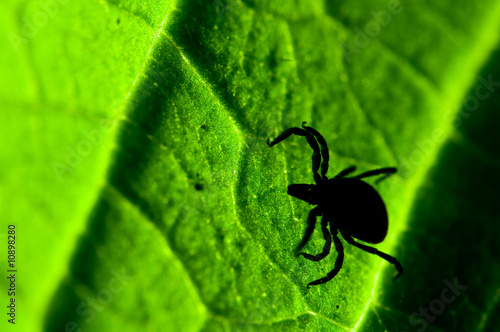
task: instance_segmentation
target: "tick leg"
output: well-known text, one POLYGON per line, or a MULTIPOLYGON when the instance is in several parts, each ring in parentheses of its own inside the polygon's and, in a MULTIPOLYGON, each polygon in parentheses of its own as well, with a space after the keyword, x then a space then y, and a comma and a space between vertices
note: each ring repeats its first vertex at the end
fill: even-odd
POLYGON ((393 167, 389 167, 387 168, 383 168, 366 172, 361 174, 354 177, 355 178, 359 179, 367 177, 374 176, 381 174, 384 174, 384 176, 376 181, 376 183, 378 183, 393 174, 397 172, 397 168, 393 167))
POLYGON ((343 170, 334 177, 335 178, 342 178, 351 173, 355 171, 356 169, 356 167, 355 166, 351 166, 343 170))
POLYGON ((326 242, 325 243, 323 250, 320 254, 316 255, 312 255, 305 253, 299 253, 299 255, 301 255, 306 258, 313 261, 319 261, 326 257, 330 252, 331 245, 332 239, 331 235, 327 227, 328 223, 328 219, 324 215, 321 222, 321 223, 323 234, 324 237, 326 242))
POLYGON ((302 122, 302 127, 314 135, 321 148, 321 155, 322 159, 321 164, 321 176, 322 180, 327 180, 326 174, 328 170, 329 164, 329 151, 327 145, 327 144, 324 138, 319 132, 312 128, 307 126, 305 126, 306 122, 302 122))
POLYGON ((385 253, 379 251, 375 248, 371 247, 355 242, 353 238, 349 235, 342 233, 341 233, 343 238, 350 244, 360 249, 369 253, 374 254, 384 259, 395 266, 398 272, 394 279, 398 278, 402 273, 403 272, 403 268, 402 266, 397 259, 385 253))
POLYGON ((320 209, 317 207, 310 211, 308 216, 307 223, 308 225, 304 236, 301 242, 297 248, 297 251, 299 251, 306 245, 314 231, 316 223, 316 220, 317 216, 321 215, 320 209))
POLYGON ((338 255, 336 260, 334 269, 331 271, 324 277, 314 281, 308 284, 307 287, 308 288, 313 285, 317 285, 325 283, 329 281, 335 277, 341 269, 343 264, 344 256, 344 250, 342 244, 336 234, 333 234, 333 239, 338 255))
POLYGON ((271 147, 286 139, 292 134, 300 136, 305 136, 309 145, 313 150, 312 160, 312 164, 313 176, 316 183, 321 182, 321 178, 318 172, 321 162, 321 156, 319 147, 317 142, 313 135, 308 131, 297 127, 293 127, 286 130, 273 140, 271 143, 269 139, 267 141, 268 146, 271 147))

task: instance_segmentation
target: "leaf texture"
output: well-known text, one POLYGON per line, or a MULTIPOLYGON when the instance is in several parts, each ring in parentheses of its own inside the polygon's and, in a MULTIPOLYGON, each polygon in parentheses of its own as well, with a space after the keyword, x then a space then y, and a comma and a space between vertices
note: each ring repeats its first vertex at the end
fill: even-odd
MULTIPOLYGON (((380 331, 415 330, 425 323, 408 320, 411 314, 440 296, 445 280, 461 279, 469 288, 425 326, 432 330, 494 331, 497 326, 499 253, 494 244, 498 218, 493 199, 498 183, 498 138, 493 123, 497 123, 498 95, 495 91, 467 118, 461 105, 483 79, 499 77, 497 56, 500 6, 496 1, 333 2, 283 1, 84 1, 39 3, 13 0, 1 4, 2 51, 0 55, 4 84, 0 90, 3 118, 0 127, 2 138, 0 199, 4 212, 2 230, 14 223, 18 230, 19 289, 18 326, 27 331, 138 331, 298 330, 331 331, 380 331), (346 245, 344 268, 331 282, 308 290, 305 285, 331 271, 337 254, 333 253, 318 264, 293 255, 304 232, 309 205, 286 195, 287 184, 312 182, 311 151, 304 139, 294 137, 270 149, 265 140, 305 121, 323 134, 330 147, 330 177, 352 164, 360 171, 395 165, 401 172, 376 186, 386 203, 390 217, 389 237, 376 247, 400 259, 406 269, 400 280, 392 282, 394 267, 373 256, 346 245), (36 16, 45 12, 48 23, 36 25, 36 16), (28 21, 34 25, 33 37, 25 38, 28 21), (15 47, 13 34, 27 39, 15 47)), ((324 245, 318 230, 304 250, 315 254, 324 245)))

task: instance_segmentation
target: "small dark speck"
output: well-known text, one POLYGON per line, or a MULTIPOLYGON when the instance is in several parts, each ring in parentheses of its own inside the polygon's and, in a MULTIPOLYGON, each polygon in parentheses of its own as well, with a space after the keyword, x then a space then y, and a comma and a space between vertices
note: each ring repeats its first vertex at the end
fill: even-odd
POLYGON ((117 24, 120 24, 120 19, 117 19, 117 24))
POLYGON ((224 242, 225 237, 224 234, 217 234, 217 238, 218 238, 220 242, 224 242))
POLYGON ((198 192, 199 191, 203 190, 203 188, 202 184, 198 183, 195 184, 195 188, 198 192))
POLYGON ((206 125, 200 125, 202 126, 199 128, 204 129, 206 128, 206 125))
POLYGON ((336 305, 336 309, 339 309, 339 305, 336 305))

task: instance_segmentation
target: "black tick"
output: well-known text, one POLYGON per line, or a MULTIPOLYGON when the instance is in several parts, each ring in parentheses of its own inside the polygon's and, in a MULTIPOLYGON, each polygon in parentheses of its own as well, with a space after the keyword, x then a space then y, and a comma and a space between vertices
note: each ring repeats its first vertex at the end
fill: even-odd
POLYGON ((322 252, 316 255, 312 255, 302 252, 298 254, 312 261, 320 261, 330 253, 332 238, 338 253, 334 269, 324 277, 309 283, 307 287, 328 282, 340 271, 344 258, 344 249, 337 235, 339 231, 346 242, 369 253, 377 255, 395 266, 398 272, 395 278, 401 275, 403 268, 397 259, 372 247, 353 241, 356 239, 373 244, 381 243, 385 238, 388 228, 388 218, 385 204, 375 189, 360 179, 364 178, 384 174, 377 182, 382 180, 397 171, 395 167, 390 167, 373 170, 348 178, 346 176, 356 170, 354 166, 344 169, 332 179, 328 179, 326 175, 329 165, 329 151, 325 140, 320 133, 303 122, 301 128, 295 127, 287 129, 272 141, 267 140, 267 144, 271 147, 293 135, 305 136, 313 151, 312 160, 312 166, 313 176, 316 184, 292 184, 288 186, 288 194, 316 206, 309 213, 305 235, 298 247, 298 251, 308 242, 314 230, 317 216, 322 216, 321 225, 324 238, 326 242, 322 252), (327 225, 331 225, 328 231, 327 225))

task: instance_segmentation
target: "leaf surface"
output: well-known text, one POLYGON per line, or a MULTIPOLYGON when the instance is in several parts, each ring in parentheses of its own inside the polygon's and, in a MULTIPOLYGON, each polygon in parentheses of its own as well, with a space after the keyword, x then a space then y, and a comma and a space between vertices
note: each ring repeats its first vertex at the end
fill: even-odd
MULTIPOLYGON (((7 84, 0 90, 5 120, 0 125, 3 136, 1 196, 5 225, 15 223, 19 233, 19 312, 29 313, 29 320, 19 314, 19 324, 27 330, 227 330, 393 330, 407 328, 408 316, 441 290, 443 277, 470 276, 473 267, 465 266, 464 271, 416 256, 434 256, 426 247, 447 253, 448 260, 459 259, 458 245, 439 247, 452 221, 431 223, 432 205, 427 196, 442 201, 444 193, 469 166, 446 172, 450 164, 471 165, 473 151, 461 162, 457 150, 486 141, 480 129, 491 121, 491 110, 455 131, 451 122, 478 75, 489 76, 481 68, 489 60, 498 42, 500 7, 496 2, 402 2, 398 8, 380 0, 360 3, 284 2, 119 1, 60 4, 52 15, 35 2, 11 1, 2 4, 2 72, 7 84), (293 255, 301 239, 310 206, 287 195, 286 186, 292 183, 311 183, 311 151, 304 139, 295 136, 270 149, 265 140, 305 121, 323 134, 330 147, 330 177, 352 164, 360 171, 398 165, 400 173, 376 186, 387 204, 391 222, 388 239, 376 247, 400 259, 407 270, 400 281, 392 282, 393 266, 347 245, 343 270, 333 281, 306 291, 307 282, 320 278, 333 268, 335 252, 318 264, 293 255), (32 21, 43 10, 50 18, 15 52, 10 33, 23 35, 27 19, 32 21), (439 272, 418 279, 414 266, 439 272), (378 19, 379 33, 368 30, 378 19), (427 189, 435 178, 437 189, 427 189)), ((473 327, 494 330, 498 295, 490 295, 498 286, 492 271, 486 293, 460 297, 460 306, 444 313, 434 327, 439 330, 462 329, 453 319, 473 304, 475 310, 466 317, 473 327)), ((470 198, 466 184, 457 188, 457 200, 449 199, 438 216, 446 215, 470 198)), ((476 150, 485 158, 484 168, 492 172, 498 167, 497 152, 487 144, 476 150)), ((324 243, 318 231, 304 250, 316 254, 324 243)), ((499 219, 486 203, 483 222, 499 219)), ((463 218, 459 239, 466 236, 467 219, 463 218)), ((482 186, 487 197, 493 190, 482 186)), ((479 109, 495 109, 489 103, 479 109)))

